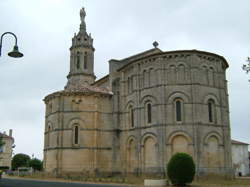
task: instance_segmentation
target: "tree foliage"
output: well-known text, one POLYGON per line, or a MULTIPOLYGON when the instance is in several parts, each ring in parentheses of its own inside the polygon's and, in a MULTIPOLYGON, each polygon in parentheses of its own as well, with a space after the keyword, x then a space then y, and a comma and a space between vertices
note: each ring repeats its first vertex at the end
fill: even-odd
POLYGON ((29 166, 33 168, 35 170, 41 171, 43 168, 43 162, 40 160, 36 158, 34 158, 29 161, 29 166))
POLYGON ((193 181, 195 173, 195 165, 193 160, 191 156, 185 153, 176 153, 176 154, 172 156, 172 157, 167 165, 167 174, 172 184, 177 185, 183 185, 183 186, 188 183, 190 183, 193 181))
POLYGON ((0 147, 4 145, 5 144, 3 140, 3 138, 4 137, 0 136, 0 147))
MULTIPOLYGON (((249 73, 250 71, 250 57, 248 57, 246 61, 247 61, 247 64, 244 64, 242 67, 243 70, 247 73, 249 73)), ((250 80, 249 79, 249 81, 250 81, 250 80)))
POLYGON ((20 153, 21 154, 17 154, 13 157, 12 161, 11 165, 12 163, 12 169, 15 170, 19 167, 29 167, 30 157, 28 155, 20 153))
MULTIPOLYGON (((3 151, 3 147, 2 147, 5 143, 3 140, 3 138, 4 137, 0 136, 0 153, 3 151)), ((1 160, 1 156, 0 158, 1 160)))

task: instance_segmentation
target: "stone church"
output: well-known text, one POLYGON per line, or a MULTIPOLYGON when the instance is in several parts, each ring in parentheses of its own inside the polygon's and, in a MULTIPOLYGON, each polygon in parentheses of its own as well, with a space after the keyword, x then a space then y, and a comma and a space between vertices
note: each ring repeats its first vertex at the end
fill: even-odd
POLYGON ((68 173, 112 173, 135 174, 160 174, 164 173, 166 165, 173 154, 177 152, 186 152, 192 156, 196 164, 197 175, 201 175, 209 173, 228 174, 232 172, 231 144, 229 114, 228 93, 226 75, 228 64, 225 58, 213 53, 195 50, 162 51, 154 41, 153 48, 138 54, 120 60, 114 59, 109 60, 109 74, 97 81, 94 72, 94 49, 92 35, 87 33, 85 19, 86 14, 84 8, 80 11, 81 24, 79 32, 74 35, 70 49, 70 69, 67 83, 64 90, 53 93, 45 97, 44 101, 46 105, 44 155, 44 167, 47 172, 55 172, 59 174, 68 173))

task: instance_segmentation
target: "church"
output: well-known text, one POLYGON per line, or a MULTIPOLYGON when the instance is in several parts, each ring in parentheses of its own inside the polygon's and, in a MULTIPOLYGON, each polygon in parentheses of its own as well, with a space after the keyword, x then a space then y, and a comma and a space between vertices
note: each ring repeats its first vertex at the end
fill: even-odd
POLYGON ((195 50, 162 51, 158 46, 157 42, 153 42, 153 48, 123 59, 110 59, 109 64, 109 74, 96 81, 94 71, 94 49, 92 36, 87 33, 85 19, 86 13, 83 7, 80 11, 81 22, 79 32, 73 36, 70 51, 70 67, 67 84, 63 90, 47 95, 44 100, 46 106, 44 144, 44 167, 46 172, 61 174, 70 173, 114 173, 142 175, 147 174, 161 174, 165 172, 165 168, 172 155, 178 152, 185 152, 192 156, 195 162, 197 175, 215 174, 232 175, 232 164, 229 110, 226 71, 229 66, 225 58, 213 53, 195 50))

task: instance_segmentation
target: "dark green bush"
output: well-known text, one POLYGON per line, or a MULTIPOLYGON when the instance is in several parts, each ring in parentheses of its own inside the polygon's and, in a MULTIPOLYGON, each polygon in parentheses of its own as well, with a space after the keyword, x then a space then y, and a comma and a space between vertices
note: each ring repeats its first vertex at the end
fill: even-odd
POLYGON ((19 166, 20 167, 29 167, 30 156, 29 158, 29 156, 25 154, 19 153, 20 154, 16 154, 12 159, 12 164, 11 162, 12 166, 12 170, 17 170, 19 166))
POLYGON ((29 166, 31 167, 36 171, 41 171, 43 168, 43 162, 40 160, 36 158, 34 158, 29 161, 29 166))
POLYGON ((172 157, 167 165, 167 174, 172 184, 177 185, 184 185, 193 181, 195 173, 195 165, 193 160, 191 156, 185 153, 176 153, 176 154, 172 156, 172 157))

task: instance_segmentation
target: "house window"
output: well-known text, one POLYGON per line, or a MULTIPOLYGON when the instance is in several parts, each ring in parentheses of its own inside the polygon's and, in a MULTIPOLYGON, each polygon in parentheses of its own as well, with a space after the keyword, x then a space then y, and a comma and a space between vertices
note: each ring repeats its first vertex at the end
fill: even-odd
POLYGON ((85 52, 84 57, 84 69, 87 69, 87 52, 85 52))
POLYGON ((213 100, 211 98, 208 102, 208 118, 210 123, 213 123, 215 120, 215 105, 213 100))
POLYGON ((176 116, 176 120, 177 122, 181 122, 182 120, 182 101, 179 99, 178 98, 175 102, 176 116))
POLYGON ((74 126, 74 144, 79 144, 79 126, 74 126))
POLYGON ((151 103, 148 103, 147 106, 147 123, 151 123, 152 121, 152 107, 151 103))

